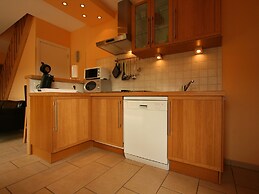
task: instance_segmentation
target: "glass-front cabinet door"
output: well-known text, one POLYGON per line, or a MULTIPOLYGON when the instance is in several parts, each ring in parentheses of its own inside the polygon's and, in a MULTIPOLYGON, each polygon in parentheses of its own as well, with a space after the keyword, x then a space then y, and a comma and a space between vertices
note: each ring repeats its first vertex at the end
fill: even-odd
POLYGON ((168 43, 169 41, 169 1, 171 0, 153 0, 153 4, 152 7, 154 11, 153 10, 152 23, 153 28, 152 40, 152 44, 156 45, 161 44, 168 43))
POLYGON ((135 26, 132 27, 135 31, 135 48, 138 49, 144 48, 149 46, 150 42, 149 41, 149 31, 150 33, 149 16, 148 9, 149 7, 148 2, 144 2, 140 4, 135 6, 135 26), (133 28, 135 27, 135 29, 133 28))

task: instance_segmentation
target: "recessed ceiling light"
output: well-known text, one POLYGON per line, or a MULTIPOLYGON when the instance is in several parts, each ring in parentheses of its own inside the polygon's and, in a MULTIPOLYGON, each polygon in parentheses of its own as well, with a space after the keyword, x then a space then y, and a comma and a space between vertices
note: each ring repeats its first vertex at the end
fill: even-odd
POLYGON ((98 19, 102 19, 102 17, 101 16, 97 16, 98 19))
POLYGON ((62 2, 63 5, 66 6, 69 4, 66 2, 62 2))
POLYGON ((84 18, 88 16, 86 14, 82 14, 82 18, 83 16, 84 18))
POLYGON ((86 6, 84 4, 80 4, 80 7, 84 8, 86 6))

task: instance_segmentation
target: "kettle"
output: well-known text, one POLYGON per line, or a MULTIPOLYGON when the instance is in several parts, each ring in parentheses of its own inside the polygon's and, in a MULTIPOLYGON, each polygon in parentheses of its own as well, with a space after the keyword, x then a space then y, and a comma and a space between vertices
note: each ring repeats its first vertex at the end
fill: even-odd
POLYGON ((51 72, 51 67, 49 65, 42 62, 41 61, 42 66, 41 64, 40 71, 43 73, 40 84, 40 88, 51 88, 51 85, 54 79, 54 76, 49 74, 50 70, 51 72))

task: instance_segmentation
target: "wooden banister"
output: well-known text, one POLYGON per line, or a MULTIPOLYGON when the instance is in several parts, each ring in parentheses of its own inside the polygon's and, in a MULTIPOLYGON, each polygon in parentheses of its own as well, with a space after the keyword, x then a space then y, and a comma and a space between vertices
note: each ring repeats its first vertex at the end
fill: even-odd
POLYGON ((0 66, 0 100, 4 100, 8 99, 14 80, 17 71, 22 55, 31 27, 33 18, 31 15, 27 14, 17 22, 14 25, 14 32, 9 45, 4 64, 3 63, 2 69, 0 66))

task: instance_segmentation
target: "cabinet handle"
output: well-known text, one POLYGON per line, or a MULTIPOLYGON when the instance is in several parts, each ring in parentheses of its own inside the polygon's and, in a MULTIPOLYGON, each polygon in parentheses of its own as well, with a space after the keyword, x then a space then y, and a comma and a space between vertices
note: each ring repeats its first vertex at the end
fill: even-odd
POLYGON ((168 111, 167 126, 167 135, 170 136, 171 136, 171 130, 172 132, 171 127, 171 112, 172 110, 171 105, 171 101, 169 101, 168 107, 168 111))
POLYGON ((58 131, 58 111, 57 110, 58 106, 56 101, 54 101, 54 131, 58 131))
POLYGON ((155 33, 155 27, 154 22, 154 18, 152 15, 151 20, 151 25, 150 30, 151 42, 151 46, 154 42, 153 32, 154 33, 155 33), (153 28, 154 30, 154 31, 152 30, 153 28))
POLYGON ((121 115, 120 109, 121 105, 121 101, 119 101, 118 104, 118 128, 121 128, 121 118, 120 113, 121 115))
POLYGON ((174 27, 173 31, 174 35, 174 39, 176 39, 176 9, 174 9, 174 10, 173 14, 174 12, 173 17, 173 29, 174 27))
POLYGON ((148 37, 147 46, 150 46, 151 38, 151 30, 152 32, 151 27, 151 20, 152 19, 148 18, 148 32, 147 30, 148 34, 148 37))

